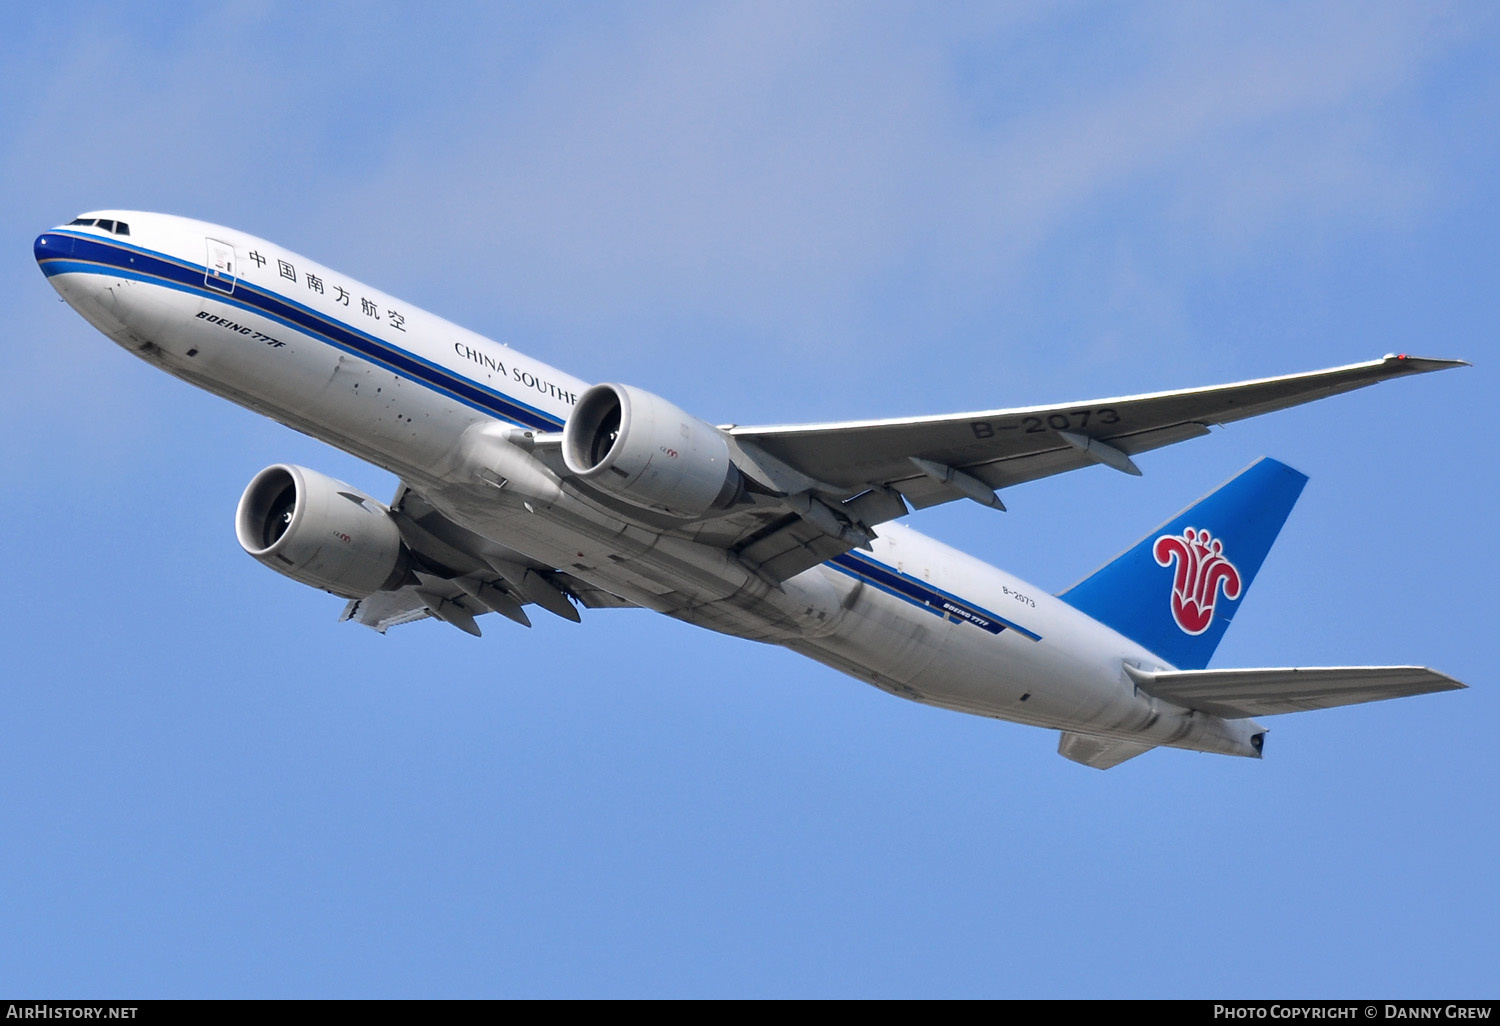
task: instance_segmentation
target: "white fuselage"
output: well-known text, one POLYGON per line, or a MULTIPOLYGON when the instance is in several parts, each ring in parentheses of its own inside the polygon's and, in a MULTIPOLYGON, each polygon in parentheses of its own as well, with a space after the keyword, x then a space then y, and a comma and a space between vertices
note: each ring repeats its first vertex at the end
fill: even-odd
POLYGON ((54 229, 37 240, 37 256, 60 295, 113 341, 175 375, 379 465, 405 480, 449 519, 502 548, 560 569, 636 604, 731 635, 781 644, 902 697, 975 714, 1136 742, 1255 757, 1254 723, 1190 712, 1139 693, 1122 667, 1168 668, 1163 660, 1038 588, 896 523, 883 524, 869 554, 857 551, 806 571, 777 588, 719 549, 666 534, 565 493, 542 508, 516 491, 477 487, 465 458, 477 433, 502 422, 541 432, 559 431, 587 383, 259 238, 207 223, 158 214, 103 212, 91 216, 129 223, 129 237, 88 225, 54 229), (944 596, 969 612, 943 614, 944 596), (1005 627, 975 623, 974 609, 1005 627))

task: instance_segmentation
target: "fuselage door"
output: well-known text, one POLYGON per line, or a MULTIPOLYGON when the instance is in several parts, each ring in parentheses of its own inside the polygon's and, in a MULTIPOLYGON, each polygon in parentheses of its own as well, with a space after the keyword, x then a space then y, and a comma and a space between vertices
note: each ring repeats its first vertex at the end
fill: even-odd
POLYGON ((207 254, 205 284, 210 288, 228 294, 233 294, 236 278, 236 255, 233 245, 209 238, 206 240, 207 254))

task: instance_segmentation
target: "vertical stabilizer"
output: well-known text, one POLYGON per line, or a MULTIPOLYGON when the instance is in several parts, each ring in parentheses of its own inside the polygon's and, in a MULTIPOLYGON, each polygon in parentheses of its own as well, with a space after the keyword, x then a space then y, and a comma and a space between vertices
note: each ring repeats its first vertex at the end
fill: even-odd
POLYGON ((1264 458, 1145 537, 1132 548, 1060 596, 1072 606, 1144 646, 1182 670, 1205 668, 1306 483, 1307 476, 1273 459, 1264 458))

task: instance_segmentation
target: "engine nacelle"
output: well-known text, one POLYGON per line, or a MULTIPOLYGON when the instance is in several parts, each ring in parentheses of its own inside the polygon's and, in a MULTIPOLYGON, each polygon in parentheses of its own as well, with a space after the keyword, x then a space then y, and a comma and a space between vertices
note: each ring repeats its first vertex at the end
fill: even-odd
POLYGON ((635 505, 690 518, 732 504, 743 492, 743 479, 730 460, 728 440, 722 431, 688 414, 663 399, 638 388, 617 384, 597 384, 584 392, 564 427, 563 458, 570 473, 635 505))
POLYGON ((346 598, 364 598, 383 588, 398 585, 407 575, 408 554, 392 515, 384 504, 340 481, 300 466, 277 464, 259 472, 248 485, 236 510, 236 534, 243 549, 263 564, 295 580, 346 598))

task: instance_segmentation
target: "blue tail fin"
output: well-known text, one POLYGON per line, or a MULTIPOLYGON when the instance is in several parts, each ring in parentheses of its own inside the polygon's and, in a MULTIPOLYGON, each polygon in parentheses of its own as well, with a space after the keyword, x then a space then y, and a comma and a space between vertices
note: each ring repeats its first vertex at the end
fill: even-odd
POLYGON ((1307 481, 1305 474, 1265 457, 1140 541, 1132 548, 1060 596, 1071 605, 1183 669, 1205 668, 1307 481))

